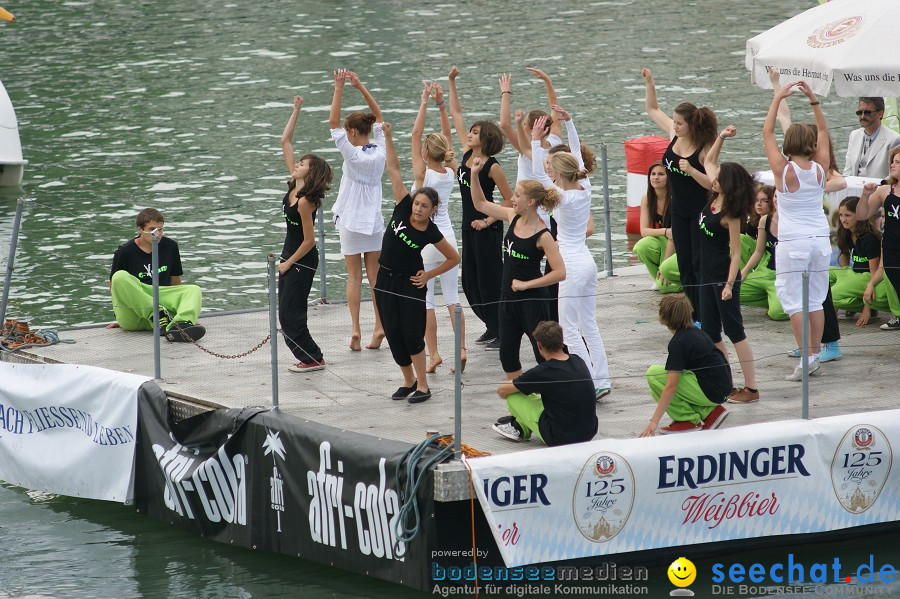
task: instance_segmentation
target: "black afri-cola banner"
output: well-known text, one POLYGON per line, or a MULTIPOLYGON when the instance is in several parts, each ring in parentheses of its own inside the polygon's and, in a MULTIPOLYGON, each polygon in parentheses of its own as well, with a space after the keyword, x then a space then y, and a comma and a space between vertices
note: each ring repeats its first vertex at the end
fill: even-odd
POLYGON ((215 410, 175 423, 163 393, 144 393, 140 398, 135 484, 135 504, 140 512, 221 542, 291 555, 422 589, 429 588, 427 544, 434 531, 431 472, 421 483, 418 499, 422 528, 411 543, 397 543, 395 522, 401 503, 395 481, 397 463, 411 446, 304 421, 275 410, 256 408, 215 410))

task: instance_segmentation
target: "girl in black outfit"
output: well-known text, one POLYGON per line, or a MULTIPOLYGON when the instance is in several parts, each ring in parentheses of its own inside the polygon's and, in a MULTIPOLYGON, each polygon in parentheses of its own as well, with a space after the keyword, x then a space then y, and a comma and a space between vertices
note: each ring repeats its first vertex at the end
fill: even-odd
POLYGON ((502 274, 502 256, 501 245, 503 234, 502 224, 493 217, 476 210, 473 205, 471 186, 473 181, 477 181, 488 201, 493 203, 493 192, 496 186, 504 200, 503 205, 508 207, 512 192, 502 168, 494 157, 503 148, 503 135, 498 125, 490 121, 478 121, 464 134, 466 130, 455 82, 459 71, 454 65, 449 74, 450 110, 456 131, 464 152, 457 174, 462 203, 462 222, 461 231, 462 253, 462 288, 475 315, 485 323, 486 331, 475 343, 488 344, 488 349, 499 349, 498 335, 499 331, 498 304, 500 297, 500 281, 502 274), (477 180, 473 179, 471 172, 472 164, 475 158, 480 158, 483 166, 477 180))
MULTIPOLYGON (((558 205, 561 197, 555 189, 545 189, 541 183, 531 180, 523 180, 516 184, 511 208, 494 205, 486 200, 479 186, 473 187, 472 198, 476 209, 487 215, 510 223, 503 245, 504 258, 499 316, 500 360, 509 381, 523 374, 519 357, 521 338, 524 333, 531 342, 537 364, 544 361, 538 349, 532 333, 539 322, 550 320, 550 311, 548 287, 565 279, 565 267, 556 242, 536 210, 540 207, 550 212, 558 205), (545 255, 551 270, 546 274, 541 273, 541 262, 545 255)), ((472 168, 472 177, 479 176, 483 166, 481 160, 475 158, 472 168)))
POLYGON ((324 369, 325 363, 322 352, 311 336, 307 321, 308 298, 319 260, 313 229, 316 213, 333 179, 332 169, 323 159, 312 154, 306 154, 296 161, 292 145, 292 140, 297 120, 303 101, 303 97, 295 96, 293 111, 281 137, 282 150, 285 164, 291 176, 288 186, 288 192, 282 200, 282 208, 287 227, 286 235, 278 267, 279 317, 285 341, 298 362, 288 368, 294 372, 307 372, 324 369))
POLYGON ((699 303, 699 281, 701 266, 698 248, 701 238, 698 215, 706 202, 707 192, 711 185, 711 179, 707 174, 704 167, 706 155, 717 136, 717 120, 712 110, 707 107, 698 108, 689 102, 680 103, 675 109, 671 118, 659 108, 654 82, 650 70, 644 67, 642 74, 646 83, 646 110, 651 119, 672 139, 663 157, 663 162, 668 174, 669 184, 672 190, 671 231, 682 286, 694 309, 694 318, 697 319, 699 303))
POLYGON ((432 398, 426 377, 425 336, 427 281, 448 271, 458 264, 460 259, 456 250, 445 238, 431 218, 435 214, 440 200, 436 191, 429 187, 421 187, 412 198, 404 184, 389 124, 383 123, 387 165, 396 204, 389 226, 385 231, 379 261, 380 266, 374 295, 391 352, 404 377, 404 384, 391 396, 395 400, 407 399, 408 403, 420 403, 432 398), (446 259, 431 271, 425 271, 421 254, 423 248, 431 243, 446 259))

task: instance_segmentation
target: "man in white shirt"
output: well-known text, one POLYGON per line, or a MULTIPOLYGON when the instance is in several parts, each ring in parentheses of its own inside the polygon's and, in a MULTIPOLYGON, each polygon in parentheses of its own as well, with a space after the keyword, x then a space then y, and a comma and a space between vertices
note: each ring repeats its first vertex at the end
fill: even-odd
POLYGON ((894 147, 900 145, 900 135, 881 124, 884 112, 884 100, 880 97, 860 97, 856 114, 862 127, 850 133, 843 175, 850 176, 870 177, 880 179, 887 177, 889 168, 888 159, 890 150, 894 147))

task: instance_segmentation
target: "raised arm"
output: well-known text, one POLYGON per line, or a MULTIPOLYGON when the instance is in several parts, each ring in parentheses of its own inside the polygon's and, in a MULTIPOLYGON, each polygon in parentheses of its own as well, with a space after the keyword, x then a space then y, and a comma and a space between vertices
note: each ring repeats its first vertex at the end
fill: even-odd
POLYGON ((289 173, 292 174, 295 166, 295 158, 292 143, 293 136, 301 107, 304 99, 299 95, 295 95, 293 102, 293 111, 286 125, 281 137, 281 144, 284 161, 289 173))
POLYGON ((778 184, 781 180, 787 162, 778 145, 775 135, 775 123, 777 115, 778 107, 781 101, 795 92, 796 82, 783 88, 774 94, 773 99, 770 105, 763 127, 763 139, 766 155, 776 181, 776 187, 780 187, 778 184))
MULTIPOLYGON (((439 108, 441 120, 441 131, 450 145, 450 150, 453 151, 453 140, 451 132, 451 127, 447 107, 443 90, 441 86, 435 82, 432 86, 432 98, 434 99, 436 107, 439 108)), ((457 167, 457 162, 455 158, 449 163, 451 167, 455 171, 457 167)))
POLYGON ((572 119, 568 112, 559 106, 554 104, 554 110, 565 123, 567 135, 567 140, 570 151, 578 162, 580 169, 585 169, 585 165, 582 157, 580 140, 572 119))
POLYGON ((519 140, 519 146, 522 150, 521 155, 531 161, 531 135, 525 129, 525 110, 516 110, 516 136, 519 140))
POLYGON ((500 76, 499 83, 501 96, 500 107, 500 128, 506 137, 519 154, 523 153, 516 130, 514 129, 511 118, 511 110, 510 106, 511 102, 511 77, 508 73, 500 76))
POLYGON ((736 129, 733 125, 729 125, 719 133, 715 141, 705 155, 704 168, 710 181, 715 180, 718 174, 719 167, 718 162, 719 155, 725 139, 736 135, 736 129))
MULTIPOLYGON (((790 110, 786 100, 782 100, 778 105, 777 119, 784 134, 792 123, 790 110)), ((768 75, 773 88, 773 94, 777 94, 781 89, 779 71, 773 67, 767 67, 768 75)))
POLYGON ((822 111, 821 106, 814 93, 805 81, 800 81, 799 87, 807 97, 812 107, 817 129, 817 145, 814 160, 820 164, 826 173, 830 171, 831 139, 827 127, 827 122, 822 111))
POLYGON ((430 95, 430 88, 429 84, 423 81, 423 90, 419 109, 413 127, 411 137, 411 144, 412 148, 411 152, 414 178, 415 184, 414 186, 417 190, 423 186, 427 165, 422 152, 422 135, 424 130, 428 99, 430 95))
POLYGON ((453 66, 448 74, 450 101, 450 113, 463 153, 468 150, 467 139, 467 131, 463 117, 456 84, 456 79, 460 71, 456 66, 453 66))
POLYGON ((671 140, 674 136, 673 120, 659 108, 657 97, 656 90, 651 71, 647 68, 643 68, 641 74, 645 80, 645 88, 646 92, 645 99, 645 104, 646 112, 650 117, 671 140))
POLYGON ((386 161, 386 168, 391 182, 395 203, 399 203, 408 195, 408 191, 404 183, 399 163, 399 159, 395 148, 392 136, 392 128, 390 123, 383 123, 382 128, 385 139, 386 161))
POLYGON ((856 214, 858 220, 862 220, 870 218, 883 204, 887 194, 888 186, 879 186, 875 183, 869 182, 864 185, 857 205, 856 214))
POLYGON ((334 80, 334 93, 329 116, 329 127, 332 129, 340 128, 341 124, 340 117, 342 93, 346 77, 347 77, 345 69, 339 69, 333 72, 334 80))
POLYGON ((473 203, 475 210, 482 213, 495 220, 511 221, 515 214, 513 209, 498 205, 487 201, 483 191, 481 185, 477 184, 483 164, 480 158, 474 158, 473 161, 471 175, 471 181, 475 182, 471 187, 471 192, 473 203))
POLYGON ((347 75, 352 86, 361 92, 370 110, 376 117, 376 123, 379 123, 383 121, 382 113, 379 106, 371 94, 362 83, 354 72, 350 71, 346 71, 347 75))
MULTIPOLYGON (((549 76, 541 70, 533 68, 526 68, 526 70, 536 77, 544 82, 547 91, 548 101, 551 111, 555 112, 558 101, 556 93, 549 76)), ((554 134, 561 138, 562 129, 559 123, 560 115, 557 113, 550 128, 550 133, 554 134)))
POLYGON ((545 117, 541 117, 535 120, 532 131, 532 168, 535 178, 546 188, 552 187, 561 192, 564 190, 558 187, 546 173, 543 161, 542 154, 539 150, 544 129, 545 129, 545 117))

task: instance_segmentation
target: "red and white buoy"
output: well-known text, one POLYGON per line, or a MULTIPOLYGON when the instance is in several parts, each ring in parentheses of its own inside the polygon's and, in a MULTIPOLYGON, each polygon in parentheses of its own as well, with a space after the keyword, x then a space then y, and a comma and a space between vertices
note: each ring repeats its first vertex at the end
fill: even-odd
POLYGON ((641 200, 647 189, 647 171, 652 163, 661 160, 670 140, 660 136, 648 136, 624 141, 627 173, 626 192, 627 210, 626 227, 626 233, 640 235, 640 210, 641 200))

